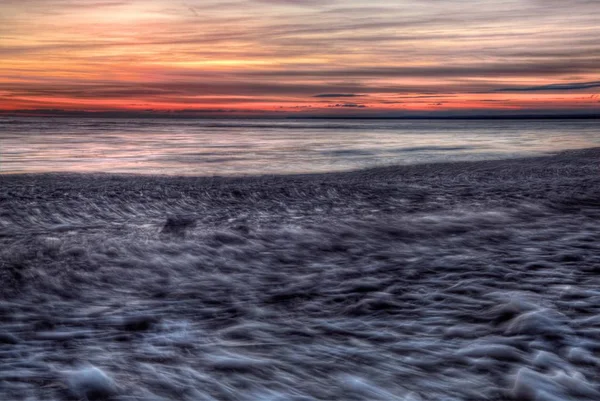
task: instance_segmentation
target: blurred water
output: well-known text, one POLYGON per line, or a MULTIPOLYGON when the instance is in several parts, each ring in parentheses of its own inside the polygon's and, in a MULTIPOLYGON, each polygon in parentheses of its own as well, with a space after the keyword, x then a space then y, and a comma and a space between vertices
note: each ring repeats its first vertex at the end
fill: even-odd
POLYGON ((600 128, 597 121, 589 120, 510 120, 494 121, 472 120, 463 121, 425 120, 238 120, 213 119, 209 120, 39 118, 0 118, 0 173, 45 172, 96 172, 195 175, 221 175, 270 174, 339 171, 374 166, 458 160, 477 160, 541 154, 561 150, 600 146, 600 128))
POLYGON ((592 401, 600 397, 600 149, 563 152, 554 157, 467 164, 462 163, 321 175, 214 178, 157 176, 59 175, 2 175, 0 181, 0 401, 592 401))

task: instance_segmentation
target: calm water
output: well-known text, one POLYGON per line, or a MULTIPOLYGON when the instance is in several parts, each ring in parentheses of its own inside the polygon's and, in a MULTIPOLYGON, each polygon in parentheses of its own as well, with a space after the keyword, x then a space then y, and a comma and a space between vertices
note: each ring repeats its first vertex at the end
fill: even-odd
POLYGON ((338 171, 374 166, 457 160, 475 160, 541 154, 561 150, 600 146, 600 124, 594 120, 576 121, 466 121, 328 120, 197 120, 18 118, 0 118, 0 173, 43 172, 51 171, 202 175, 232 175, 338 171))

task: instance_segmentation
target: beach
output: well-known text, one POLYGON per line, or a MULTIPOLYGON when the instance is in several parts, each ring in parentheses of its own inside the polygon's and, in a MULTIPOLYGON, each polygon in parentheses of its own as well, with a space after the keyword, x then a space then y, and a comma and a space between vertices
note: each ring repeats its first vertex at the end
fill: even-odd
POLYGON ((236 177, 209 177, 94 173, 0 174, 0 399, 5 400, 346 400, 600 400, 600 275, 600 147, 526 158, 378 167, 347 172, 236 177))

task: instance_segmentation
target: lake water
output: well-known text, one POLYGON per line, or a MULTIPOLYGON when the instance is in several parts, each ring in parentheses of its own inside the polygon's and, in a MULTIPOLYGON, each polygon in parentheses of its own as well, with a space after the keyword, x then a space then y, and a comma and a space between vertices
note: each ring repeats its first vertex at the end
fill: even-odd
POLYGON ((157 119, 34 118, 18 118, 0 117, 0 173, 67 172, 95 172, 184 175, 228 175, 275 174, 338 171, 385 165, 448 161, 493 159, 542 154, 563 150, 600 146, 600 124, 594 120, 336 120, 237 120, 214 119, 192 120, 157 119))

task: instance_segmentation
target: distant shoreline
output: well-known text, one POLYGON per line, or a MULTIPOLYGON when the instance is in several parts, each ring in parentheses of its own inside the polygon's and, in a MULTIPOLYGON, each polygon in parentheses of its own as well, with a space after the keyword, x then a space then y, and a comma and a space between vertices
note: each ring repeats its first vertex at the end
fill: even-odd
POLYGON ((217 113, 209 114, 164 113, 124 112, 79 112, 57 111, 34 111, 6 112, 0 111, 0 117, 11 118, 104 118, 127 119, 164 119, 187 120, 222 119, 237 120, 241 119, 262 120, 593 120, 600 119, 600 113, 564 114, 523 114, 501 115, 483 115, 479 114, 469 115, 418 115, 396 116, 374 115, 255 115, 229 115, 217 113))

